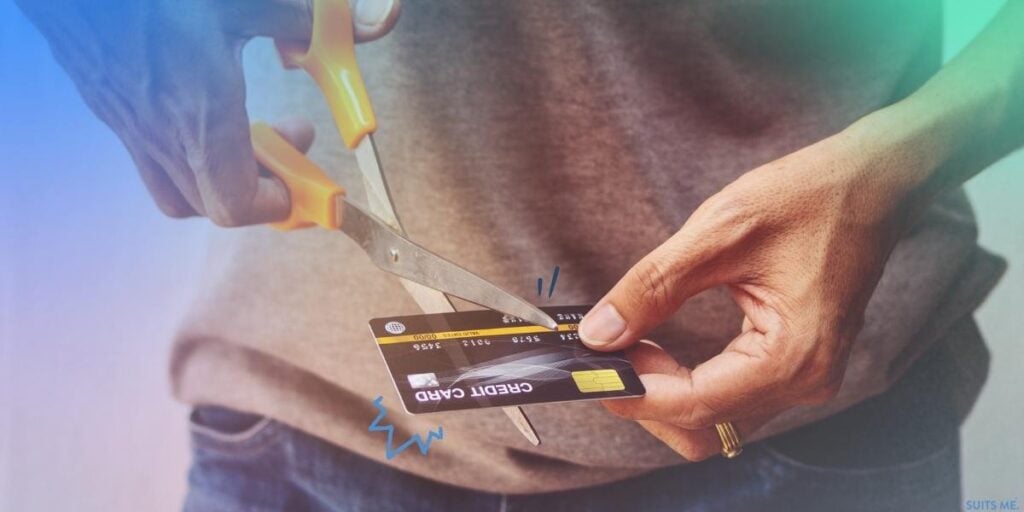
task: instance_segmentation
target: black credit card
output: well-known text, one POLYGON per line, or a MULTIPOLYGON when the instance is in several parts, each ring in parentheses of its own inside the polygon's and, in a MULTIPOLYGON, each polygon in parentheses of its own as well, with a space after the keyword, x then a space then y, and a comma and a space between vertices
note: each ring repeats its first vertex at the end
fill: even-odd
POLYGON ((586 348, 580 340, 577 331, 578 324, 591 305, 540 308, 558 322, 558 331, 553 331, 498 312, 489 310, 379 318, 370 321, 371 329, 407 412, 412 414, 530 404, 644 396, 645 390, 632 365, 622 352, 599 352, 586 348))

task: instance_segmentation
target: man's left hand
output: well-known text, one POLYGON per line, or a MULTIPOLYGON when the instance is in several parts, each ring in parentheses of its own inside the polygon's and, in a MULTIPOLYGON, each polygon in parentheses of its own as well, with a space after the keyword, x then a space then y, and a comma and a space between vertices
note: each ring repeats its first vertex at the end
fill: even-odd
POLYGON ((607 401, 603 404, 615 414, 637 420, 650 432, 689 460, 702 460, 722 450, 713 424, 731 421, 745 439, 775 415, 800 404, 822 404, 835 396, 843 379, 852 343, 862 325, 864 311, 890 252, 911 215, 905 187, 892 152, 881 150, 863 130, 836 135, 743 175, 700 206, 677 233, 635 265, 581 322, 580 335, 589 347, 604 351, 630 348, 628 353, 648 391, 644 398, 607 401), (682 366, 658 346, 640 338, 675 312, 689 297, 715 286, 726 286, 745 317, 739 334, 717 355, 693 368, 682 366))

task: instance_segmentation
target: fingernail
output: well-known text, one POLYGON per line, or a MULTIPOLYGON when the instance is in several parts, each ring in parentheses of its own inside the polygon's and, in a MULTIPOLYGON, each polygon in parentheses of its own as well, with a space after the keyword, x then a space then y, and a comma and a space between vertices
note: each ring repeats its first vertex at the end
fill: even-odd
POLYGON ((590 345, 606 345, 616 340, 626 330, 626 322, 616 309, 611 303, 605 303, 595 310, 587 314, 580 324, 579 333, 584 342, 590 345))
POLYGON ((376 28, 385 23, 393 6, 393 0, 361 0, 357 3, 355 15, 355 20, 357 24, 370 28, 376 28))

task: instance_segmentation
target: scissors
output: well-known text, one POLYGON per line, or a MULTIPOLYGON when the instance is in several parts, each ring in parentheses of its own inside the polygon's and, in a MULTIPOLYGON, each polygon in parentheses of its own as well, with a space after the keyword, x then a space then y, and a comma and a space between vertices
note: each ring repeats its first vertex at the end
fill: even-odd
MULTIPOLYGON (((271 225, 283 231, 317 226, 340 231, 358 243, 378 268, 398 276, 402 284, 425 313, 456 312, 449 295, 555 330, 558 325, 551 317, 525 300, 409 240, 394 207, 373 138, 377 123, 355 57, 351 14, 347 0, 314 0, 312 35, 308 45, 276 40, 278 51, 286 67, 303 69, 312 76, 324 95, 344 144, 354 152, 364 183, 369 204, 367 209, 352 203, 345 195, 345 189, 331 180, 322 169, 265 123, 254 123, 250 129, 256 159, 287 186, 291 202, 289 218, 271 225)), ((521 407, 505 407, 504 412, 532 445, 540 445, 540 439, 521 407)))

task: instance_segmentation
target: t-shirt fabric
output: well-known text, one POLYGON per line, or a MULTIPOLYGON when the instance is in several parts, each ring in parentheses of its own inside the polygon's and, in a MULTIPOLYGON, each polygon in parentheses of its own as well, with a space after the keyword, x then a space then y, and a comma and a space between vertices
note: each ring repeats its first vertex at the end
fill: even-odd
MULTIPOLYGON (((357 47, 357 55, 380 123, 376 140, 398 211, 411 239, 539 305, 585 304, 597 301, 634 263, 674 233, 701 202, 746 171, 836 133, 859 118, 909 94, 940 66, 941 14, 940 1, 542 1, 509 2, 405 2, 397 28, 383 39, 357 47), (553 297, 536 297, 536 280, 558 265, 562 271, 553 297)), ((283 232, 259 226, 212 232, 208 262, 200 290, 175 340, 170 371, 176 396, 187 403, 214 404, 266 415, 370 458, 439 481, 492 492, 541 492, 601 484, 683 461, 635 423, 611 415, 595 402, 525 407, 544 444, 533 448, 498 409, 414 416, 405 414, 366 325, 369 318, 419 313, 396 279, 373 266, 353 241, 326 229, 283 232), (381 394, 399 440, 443 425, 446 436, 424 456, 410 452, 386 461, 382 434, 366 430, 376 413, 371 401, 381 394)), ((828 406, 794 408, 787 417, 822 418, 851 405, 874 364, 897 376, 925 346, 947 355, 953 400, 964 415, 985 377, 987 354, 978 335, 944 336, 953 323, 969 315, 997 280, 1002 263, 976 246, 976 227, 964 194, 958 191, 941 198, 896 247, 866 312, 866 323, 854 350, 878 354, 871 362, 849 368, 839 397, 828 406)), ((359 203, 364 197, 356 164, 338 138, 322 96, 306 74, 282 69, 269 41, 256 41, 245 51, 251 117, 268 120, 300 115, 315 121, 318 139, 310 153, 359 203)), ((710 357, 739 332, 742 316, 724 291, 711 289, 687 302, 679 313, 648 336, 689 366, 710 357)))

